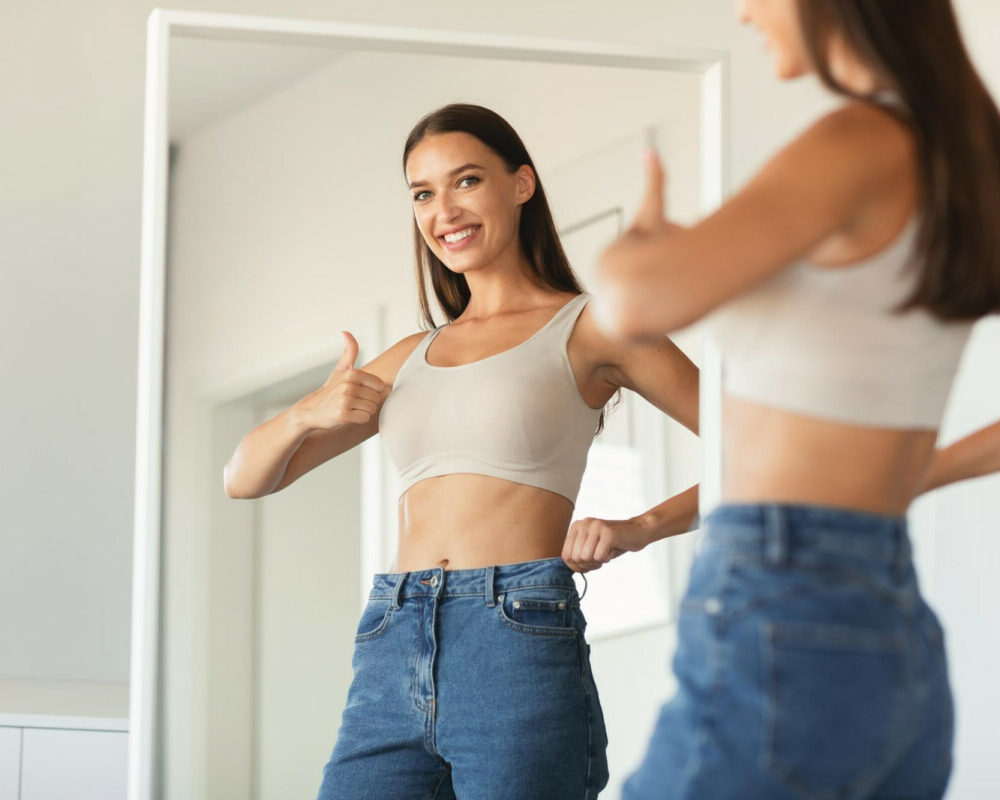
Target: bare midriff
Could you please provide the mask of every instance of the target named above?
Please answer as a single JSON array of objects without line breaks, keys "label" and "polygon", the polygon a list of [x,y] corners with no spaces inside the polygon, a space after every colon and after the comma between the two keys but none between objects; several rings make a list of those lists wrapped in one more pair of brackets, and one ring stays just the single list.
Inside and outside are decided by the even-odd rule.
[{"label": "bare midriff", "polygon": [[938,432],[924,429],[894,429],[853,425],[806,416],[760,405],[724,394],[722,427],[723,465],[722,501],[730,503],[758,503],[773,502],[815,504],[886,514],[903,515],[914,497],[933,454]]},{"label": "bare midriff", "polygon": [[392,571],[402,572],[441,567],[449,570],[478,568],[560,556],[573,513],[573,504],[565,497],[551,491],[494,477],[467,473],[457,473],[423,479],[409,488],[399,501],[399,542],[397,559]]}]

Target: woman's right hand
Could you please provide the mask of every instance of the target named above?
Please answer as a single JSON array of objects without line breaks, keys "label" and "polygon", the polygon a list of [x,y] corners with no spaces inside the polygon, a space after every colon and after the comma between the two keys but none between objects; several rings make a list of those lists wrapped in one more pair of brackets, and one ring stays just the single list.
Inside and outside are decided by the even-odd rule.
[{"label": "woman's right hand", "polygon": [[305,396],[295,404],[296,414],[305,426],[312,430],[326,430],[349,424],[367,424],[378,411],[387,393],[386,383],[377,375],[353,367],[359,353],[359,344],[349,331],[341,331],[345,338],[345,349],[340,359],[322,386]]}]

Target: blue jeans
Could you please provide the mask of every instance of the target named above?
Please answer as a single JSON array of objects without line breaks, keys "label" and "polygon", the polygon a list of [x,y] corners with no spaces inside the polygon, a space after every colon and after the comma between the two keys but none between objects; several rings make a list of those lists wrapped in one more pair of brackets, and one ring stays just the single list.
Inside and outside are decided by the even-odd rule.
[{"label": "blue jeans", "polygon": [[819,506],[783,504],[723,504],[706,518],[704,538],[694,561],[679,616],[677,648],[672,663],[679,688],[662,709],[642,765],[627,781],[622,800],[929,800],[942,797],[950,775],[953,713],[942,627],[920,593],[913,566],[906,518]]},{"label": "blue jeans", "polygon": [[353,661],[354,673],[335,746],[324,772],[317,800],[512,800],[592,800],[607,783],[606,731],[584,636],[585,623],[571,569],[559,557],[485,568],[447,571],[441,568],[406,573],[377,575],[357,629]]}]

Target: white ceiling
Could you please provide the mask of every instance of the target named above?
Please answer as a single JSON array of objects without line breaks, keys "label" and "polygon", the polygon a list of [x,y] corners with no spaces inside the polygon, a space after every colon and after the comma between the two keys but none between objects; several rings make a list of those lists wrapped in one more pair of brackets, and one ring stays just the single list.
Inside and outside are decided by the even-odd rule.
[{"label": "white ceiling", "polygon": [[313,72],[323,68],[345,55],[346,51],[328,48],[175,37],[170,44],[169,138],[172,143],[179,143],[200,129]]}]

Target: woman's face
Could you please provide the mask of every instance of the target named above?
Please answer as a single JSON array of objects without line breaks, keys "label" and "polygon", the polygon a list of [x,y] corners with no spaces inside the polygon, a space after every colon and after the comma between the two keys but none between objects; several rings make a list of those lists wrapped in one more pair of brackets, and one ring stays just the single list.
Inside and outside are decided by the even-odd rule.
[{"label": "woman's face", "polygon": [[771,55],[777,76],[782,79],[790,79],[800,77],[810,71],[808,55],[802,36],[796,0],[737,0],[737,11],[740,21],[744,24],[752,24],[760,31],[764,38],[764,45]]},{"label": "woman's face", "polygon": [[411,150],[405,166],[406,179],[409,185],[416,222],[426,243],[448,268],[460,273],[488,265],[507,252],[517,252],[521,205],[533,195],[535,184],[533,170],[524,164],[511,174],[500,157],[476,137],[461,131],[428,135]]}]

